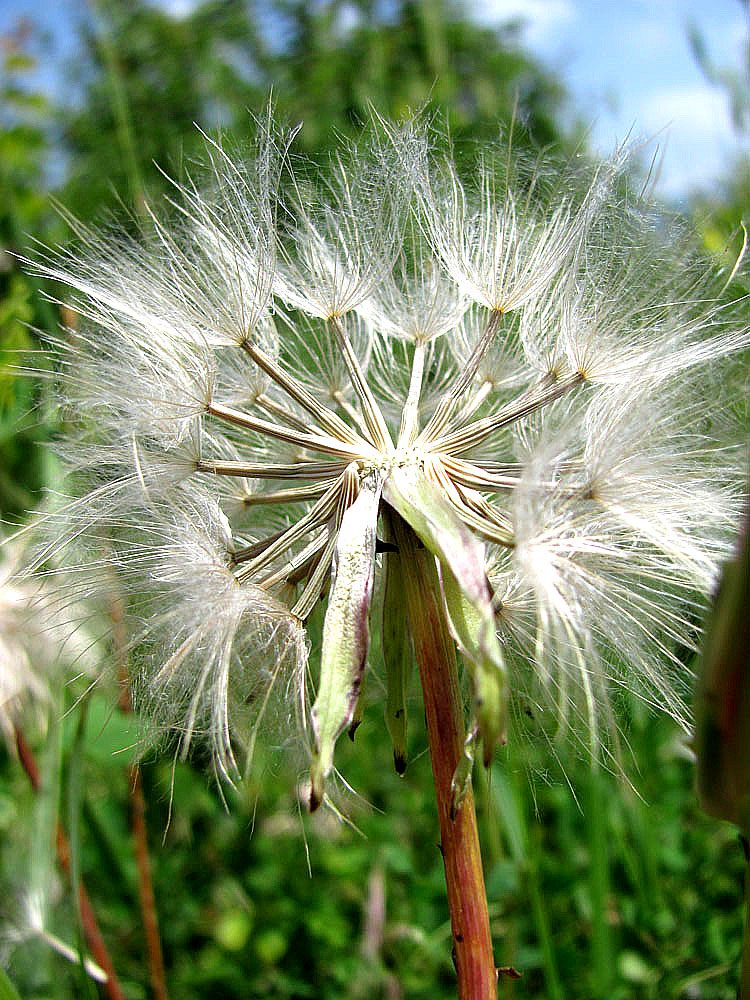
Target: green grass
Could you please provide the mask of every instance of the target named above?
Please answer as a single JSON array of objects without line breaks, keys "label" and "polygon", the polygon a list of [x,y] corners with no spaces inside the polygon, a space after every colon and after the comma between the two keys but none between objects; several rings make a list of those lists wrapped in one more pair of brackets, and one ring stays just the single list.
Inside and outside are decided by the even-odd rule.
[{"label": "green grass", "polygon": [[[353,745],[342,746],[338,766],[371,806],[349,799],[346,812],[359,832],[327,815],[305,816],[297,798],[298,775],[280,752],[261,759],[247,788],[227,794],[227,807],[200,762],[150,761],[144,768],[156,893],[171,996],[183,1000],[214,995],[226,998],[447,998],[455,996],[448,918],[427,754],[418,755],[424,734],[412,726],[413,759],[403,780],[394,775],[380,705],[370,706]],[[734,829],[705,818],[694,803],[692,763],[671,723],[635,711],[628,736],[638,771],[631,770],[633,787],[560,749],[557,762],[543,744],[503,748],[489,774],[477,776],[477,795],[497,961],[521,971],[521,980],[503,980],[501,998],[579,998],[589,1000],[733,999],[741,939],[743,857]],[[77,857],[128,999],[150,997],[127,812],[126,753],[112,753],[132,743],[132,723],[96,695],[82,740],[74,713],[65,721],[59,797],[76,811]],[[33,859],[27,847],[39,808],[16,761],[5,755],[0,765],[0,873],[7,895],[18,903],[43,863],[37,845]],[[20,995],[31,1000],[82,997],[80,973],[36,939],[10,949],[8,971]],[[75,914],[65,882],[53,879],[48,928],[76,948]],[[377,926],[379,888],[385,893],[383,925],[368,953],[362,944],[368,911]]]}]

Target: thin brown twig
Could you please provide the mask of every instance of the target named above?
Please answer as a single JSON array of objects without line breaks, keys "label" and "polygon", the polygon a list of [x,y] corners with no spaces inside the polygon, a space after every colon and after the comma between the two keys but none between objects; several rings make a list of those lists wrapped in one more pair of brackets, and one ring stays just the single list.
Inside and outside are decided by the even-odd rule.
[{"label": "thin brown twig", "polygon": [[[143,927],[148,959],[150,978],[155,1000],[169,1000],[153,884],[146,823],[146,806],[139,763],[134,763],[128,766],[128,784],[135,858],[138,875],[138,889]],[[114,580],[110,600],[110,616],[112,623],[112,636],[120,684],[119,708],[127,713],[133,712],[129,681],[125,611],[122,596]]]},{"label": "thin brown twig", "polygon": [[151,869],[150,857],[147,844],[147,830],[145,818],[145,798],[143,793],[140,768],[138,764],[132,764],[129,769],[129,775],[131,814],[135,846],[136,863],[139,875],[139,895],[146,941],[152,986],[155,1000],[170,1000],[167,988]]}]

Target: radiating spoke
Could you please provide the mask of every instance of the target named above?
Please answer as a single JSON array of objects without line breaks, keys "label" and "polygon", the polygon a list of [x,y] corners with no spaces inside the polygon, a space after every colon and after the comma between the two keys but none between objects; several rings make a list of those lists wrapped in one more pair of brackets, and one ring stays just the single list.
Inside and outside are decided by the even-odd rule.
[{"label": "radiating spoke", "polygon": [[465,403],[456,416],[461,422],[465,422],[480,408],[492,391],[494,387],[493,381],[486,379],[472,397]]},{"label": "radiating spoke", "polygon": [[330,538],[330,531],[324,530],[298,553],[290,559],[282,566],[260,579],[257,584],[267,589],[281,582],[294,583],[308,575],[321,550],[325,548]]},{"label": "radiating spoke", "polygon": [[512,544],[513,532],[511,519],[474,489],[459,486],[458,490],[464,504],[485,520],[489,525],[494,525],[498,536],[496,540],[504,544]]},{"label": "radiating spoke", "polygon": [[362,408],[364,421],[375,445],[381,452],[393,449],[393,443],[383,415],[375,399],[347,336],[338,317],[334,316],[329,318],[329,323],[334,333],[348,370],[352,386],[359,399]]},{"label": "radiating spoke", "polygon": [[249,493],[243,498],[246,505],[269,505],[299,502],[317,498],[323,495],[337,480],[329,479],[307,485],[274,491]]},{"label": "radiating spoke", "polygon": [[359,429],[366,435],[368,432],[362,416],[351,404],[346,398],[341,390],[336,389],[332,394],[337,404],[340,408]]},{"label": "radiating spoke", "polygon": [[255,463],[240,461],[215,461],[201,460],[198,464],[198,471],[239,478],[282,479],[316,479],[338,475],[344,471],[348,463],[344,461],[332,462],[302,462],[285,464]]},{"label": "radiating spoke", "polygon": [[458,484],[479,490],[492,491],[512,489],[519,484],[522,468],[520,464],[501,465],[497,463],[492,464],[497,466],[496,470],[487,470],[485,464],[480,462],[474,463],[456,457],[451,455],[441,454],[440,459],[451,478]]},{"label": "radiating spoke", "polygon": [[406,402],[403,409],[398,441],[398,448],[405,448],[411,445],[417,434],[418,426],[419,405],[422,387],[425,363],[426,347],[424,341],[419,341],[415,344],[410,379],[410,384]]},{"label": "radiating spoke", "polygon": [[359,435],[334,412],[321,403],[300,382],[260,348],[249,341],[245,341],[242,346],[245,351],[260,368],[283,390],[316,419],[318,423],[334,437],[340,437],[353,444],[361,441]]},{"label": "radiating spoke", "polygon": [[512,535],[508,530],[498,526],[494,519],[490,520],[463,500],[457,502],[450,496],[449,501],[463,522],[482,537],[504,547],[512,548],[514,544]]},{"label": "radiating spoke", "polygon": [[345,486],[346,475],[344,473],[310,509],[307,513],[267,545],[260,554],[254,555],[255,546],[251,545],[237,551],[232,558],[235,564],[249,560],[238,575],[241,579],[251,577],[275,558],[289,548],[313,529],[326,521],[336,508],[339,497]]},{"label": "radiating spoke", "polygon": [[288,425],[295,427],[304,432],[312,430],[318,431],[320,429],[312,426],[302,417],[263,393],[255,399],[256,405],[275,417],[281,418]]},{"label": "radiating spoke", "polygon": [[464,394],[474,378],[480,365],[491,345],[502,317],[502,312],[496,309],[491,311],[486,327],[480,339],[459,376],[452,385],[450,391],[443,399],[419,437],[419,442],[428,444],[438,436],[445,428],[450,418],[460,404]]},{"label": "radiating spoke", "polygon": [[330,580],[331,571],[339,530],[346,510],[355,501],[359,488],[359,479],[354,468],[350,466],[345,472],[343,485],[338,497],[336,511],[329,525],[329,538],[315,565],[299,598],[292,609],[292,613],[304,621],[309,616]]},{"label": "radiating spoke", "polygon": [[582,375],[577,373],[536,393],[525,394],[500,409],[495,413],[471,423],[447,435],[432,442],[431,447],[436,451],[457,454],[475,447],[497,431],[538,410],[547,404],[559,398],[575,387],[581,385],[584,380]]},{"label": "radiating spoke", "polygon": [[306,447],[320,452],[353,458],[368,457],[376,460],[380,454],[365,442],[354,444],[326,435],[305,433],[295,429],[263,420],[224,404],[211,401],[208,406],[208,413],[227,422],[253,430],[263,435]]},{"label": "radiating spoke", "polygon": [[317,559],[300,596],[290,611],[304,622],[308,618],[322,594],[330,579],[332,562],[335,550],[337,538],[337,531],[331,531],[325,546]]}]

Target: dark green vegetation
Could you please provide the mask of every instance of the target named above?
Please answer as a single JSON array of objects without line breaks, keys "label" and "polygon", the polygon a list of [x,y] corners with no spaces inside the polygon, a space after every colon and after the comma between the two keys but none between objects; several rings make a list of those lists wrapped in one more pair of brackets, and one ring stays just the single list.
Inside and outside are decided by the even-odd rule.
[{"label": "dark green vegetation", "polygon": [[[36,504],[43,484],[56,486],[54,451],[39,445],[54,438],[62,416],[49,411],[46,388],[14,373],[22,351],[35,348],[34,327],[54,333],[61,315],[6,251],[70,237],[46,196],[48,187],[86,223],[109,214],[132,229],[143,224],[143,207],[169,188],[153,160],[180,178],[203,145],[193,122],[215,135],[217,120],[240,143],[249,133],[248,109],[260,111],[272,85],[281,114],[305,122],[300,148],[311,157],[324,155],[335,129],[353,136],[372,103],[389,116],[431,101],[447,115],[456,143],[471,156],[471,141],[493,138],[518,102],[517,141],[538,148],[556,140],[569,149],[577,139],[557,126],[564,96],[558,84],[518,48],[513,31],[489,32],[434,3],[398,2],[387,19],[362,0],[359,23],[345,31],[342,2],[317,5],[280,0],[254,8],[229,0],[202,3],[185,19],[175,21],[148,4],[99,1],[95,20],[85,26],[68,103],[38,94],[28,85],[34,57],[50,57],[34,34],[22,30],[4,46],[0,92],[0,509],[15,521]],[[395,776],[376,686],[353,748],[342,740],[340,766],[362,799],[345,798],[346,813],[359,832],[327,815],[308,817],[296,790],[305,766],[292,764],[286,747],[263,751],[247,785],[222,797],[204,760],[173,764],[168,754],[143,766],[156,894],[170,992],[173,998],[448,998],[455,995],[444,884],[425,738],[416,720],[410,735],[412,759],[404,779]],[[691,755],[672,725],[633,702],[625,729],[632,786],[541,738],[501,750],[491,772],[477,774],[477,795],[497,961],[523,973],[519,981],[504,980],[500,997],[732,1000],[741,940],[743,856],[734,829],[702,816],[695,803]],[[77,914],[66,879],[54,873],[53,816],[59,809],[128,999],[150,996],[128,815],[128,764],[138,727],[114,707],[117,692],[104,688],[72,708],[77,690],[65,689],[67,715],[60,731],[52,724],[46,742],[29,722],[47,790],[35,796],[15,757],[0,748],[0,883],[8,932],[0,951],[23,998],[60,1000],[104,994],[36,936],[14,944],[14,929],[26,934],[24,908],[38,884],[49,892],[48,929],[76,948]],[[709,249],[719,249],[747,206],[748,188],[740,169],[703,230]],[[411,718],[421,715],[415,692]]]}]

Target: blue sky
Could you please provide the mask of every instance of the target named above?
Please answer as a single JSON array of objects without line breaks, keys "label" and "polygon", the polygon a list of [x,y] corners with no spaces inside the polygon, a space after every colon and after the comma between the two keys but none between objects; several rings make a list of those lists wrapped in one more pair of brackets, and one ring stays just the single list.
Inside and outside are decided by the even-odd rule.
[{"label": "blue sky", "polygon": [[466,7],[487,22],[499,23],[513,16],[523,16],[527,23],[522,36],[527,46],[562,77],[571,92],[575,112],[590,123],[593,145],[606,154],[632,131],[637,137],[656,137],[664,157],[658,186],[663,195],[679,199],[695,188],[710,189],[740,149],[750,151],[747,135],[741,144],[732,126],[729,103],[725,91],[708,83],[696,63],[688,39],[688,24],[695,24],[705,39],[712,58],[719,65],[741,69],[742,47],[750,29],[740,0],[522,0],[477,0]]},{"label": "blue sky", "polygon": [[[733,130],[726,93],[707,82],[695,62],[688,42],[687,27],[691,21],[700,29],[717,64],[741,67],[741,47],[748,34],[748,24],[740,0],[507,0],[466,0],[465,9],[482,22],[498,24],[521,16],[525,21],[522,37],[527,47],[561,76],[569,88],[573,113],[591,124],[591,139],[596,148],[607,154],[632,131],[638,138],[655,136],[664,155],[658,188],[665,196],[680,200],[693,189],[710,189],[740,149],[750,153],[750,136],[742,144]],[[57,83],[56,63],[59,56],[70,56],[74,50],[74,26],[85,6],[84,0],[0,0],[0,33],[9,29],[20,15],[27,15],[50,31],[55,45],[41,79],[50,87]],[[158,0],[177,17],[186,14],[195,0]]]}]

